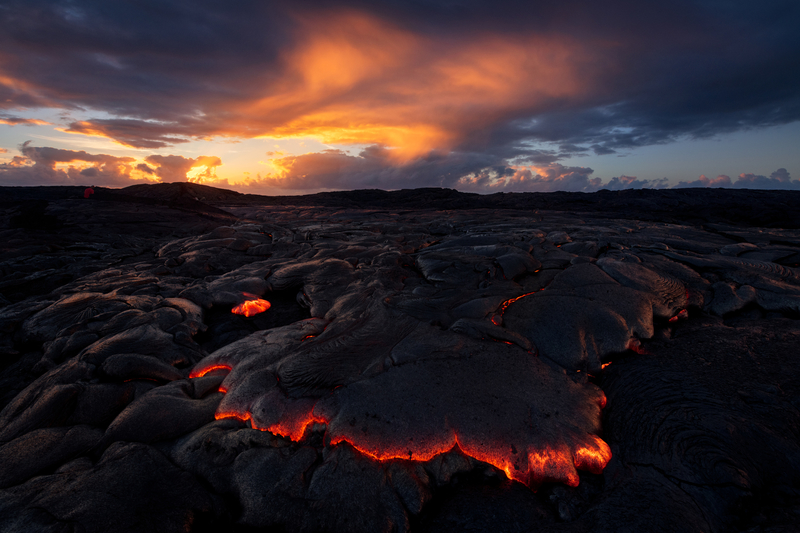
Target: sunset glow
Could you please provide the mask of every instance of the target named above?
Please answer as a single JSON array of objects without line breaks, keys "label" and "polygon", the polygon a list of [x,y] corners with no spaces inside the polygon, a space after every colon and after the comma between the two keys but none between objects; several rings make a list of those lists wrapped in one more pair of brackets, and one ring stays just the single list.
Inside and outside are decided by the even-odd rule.
[{"label": "sunset glow", "polygon": [[[736,5],[723,14],[700,2],[632,9],[619,2],[601,6],[579,0],[569,0],[569,6],[499,4],[489,11],[484,6],[350,5],[289,5],[234,18],[215,8],[176,6],[164,22],[180,29],[174,36],[150,35],[153,29],[131,21],[119,12],[75,4],[75,17],[60,9],[52,20],[25,13],[23,26],[9,20],[8,44],[0,59],[0,184],[76,184],[92,178],[100,185],[120,187],[139,181],[189,181],[255,192],[290,193],[336,189],[438,186],[478,192],[582,190],[685,186],[706,187],[799,188],[800,182],[791,174],[800,161],[793,143],[800,134],[795,91],[769,92],[763,87],[795,86],[776,76],[792,64],[789,17],[774,20],[760,30],[744,32],[734,47],[720,46],[729,36],[719,28],[740,27],[769,19],[757,6]],[[27,141],[31,147],[87,153],[96,157],[132,158],[115,169],[92,162],[54,166],[34,153],[17,150]],[[213,30],[183,25],[195,16],[217,21]],[[101,33],[84,26],[89,19],[106,29]],[[43,35],[52,35],[54,45],[36,45]],[[752,86],[729,80],[762,79]],[[771,70],[761,65],[761,57],[775,65]],[[152,50],[142,43],[161,42]],[[17,17],[13,8],[1,16]],[[757,143],[762,150],[742,150]]]}]

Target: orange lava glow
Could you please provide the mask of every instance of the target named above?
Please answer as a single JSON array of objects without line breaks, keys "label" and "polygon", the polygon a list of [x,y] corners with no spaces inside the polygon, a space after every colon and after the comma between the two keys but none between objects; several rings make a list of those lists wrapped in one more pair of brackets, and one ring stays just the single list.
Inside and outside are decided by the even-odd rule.
[{"label": "orange lava glow", "polygon": [[[295,442],[299,442],[302,438],[307,430],[312,424],[317,423],[327,424],[328,421],[320,417],[309,414],[306,418],[294,420],[283,420],[264,429],[276,435],[288,438]],[[254,427],[256,429],[263,429]]]},{"label": "orange lava glow", "polygon": [[458,445],[457,439],[448,441],[445,445],[427,450],[414,452],[410,450],[405,449],[401,451],[396,449],[394,450],[388,448],[380,449],[374,449],[355,442],[351,439],[344,436],[338,436],[331,439],[331,446],[344,442],[348,444],[361,453],[370,457],[375,460],[383,462],[394,460],[410,460],[422,462],[428,461],[440,454],[449,452]]},{"label": "orange lava glow", "polygon": [[648,353],[647,351],[638,339],[634,338],[630,338],[626,346],[627,349],[633,351],[638,354],[643,355],[647,355]]},{"label": "orange lava glow", "polygon": [[490,449],[483,443],[471,443],[459,438],[457,434],[452,434],[450,438],[443,439],[439,444],[422,450],[396,449],[386,446],[380,448],[365,445],[352,438],[340,436],[331,439],[330,445],[335,445],[345,442],[361,453],[377,461],[410,460],[422,462],[431,460],[438,455],[459,449],[463,454],[502,470],[508,478],[535,488],[547,481],[563,482],[571,486],[578,486],[579,479],[576,469],[586,470],[593,473],[600,473],[612,456],[607,444],[597,437],[588,435],[593,441],[591,445],[580,447],[573,456],[568,450],[545,449],[529,452],[526,465],[523,458],[517,455],[513,449],[504,454],[501,447]]},{"label": "orange lava glow", "polygon": [[539,452],[533,452],[529,454],[529,459],[531,474],[531,479],[529,484],[538,485],[546,481],[563,480],[568,486],[575,487],[579,485],[579,478],[574,463],[574,459],[566,454],[554,450],[546,449]]},{"label": "orange lava glow", "polygon": [[600,474],[613,455],[609,447],[601,438],[595,436],[591,436],[594,441],[594,448],[584,447],[579,448],[575,455],[574,461],[575,467],[581,470],[585,470],[595,474]]},{"label": "orange lava glow", "polygon": [[219,370],[224,370],[230,372],[232,369],[231,365],[221,364],[211,366],[197,369],[193,370],[190,374],[190,379],[202,377],[212,372]]},{"label": "orange lava glow", "polygon": [[678,321],[681,320],[688,318],[688,310],[684,309],[682,309],[679,313],[669,319],[669,322],[673,323]]},{"label": "orange lava glow", "polygon": [[245,297],[251,298],[241,304],[234,307],[231,312],[235,314],[242,315],[246,317],[250,317],[268,310],[271,306],[269,301],[261,299],[254,295],[245,292]]},{"label": "orange lava glow", "polygon": [[[519,464],[521,458],[513,448],[507,454],[487,447],[484,442],[476,443],[463,442],[454,432],[436,445],[414,450],[394,448],[386,445],[374,446],[362,443],[353,438],[343,435],[332,436],[329,446],[347,443],[360,453],[379,462],[398,460],[422,462],[428,461],[441,454],[458,449],[465,455],[493,466],[504,472],[509,479],[515,480],[534,488],[547,481],[563,482],[570,486],[578,486],[579,478],[576,469],[585,470],[596,474],[601,472],[611,458],[611,451],[607,444],[598,437],[588,434],[592,444],[579,448],[574,455],[567,450],[544,449],[528,453],[527,464]],[[329,421],[313,413],[312,404],[299,417],[287,419],[267,427],[259,427],[248,412],[222,411],[215,414],[216,419],[234,418],[244,422],[250,421],[251,428],[272,433],[300,443],[310,426],[316,423],[328,425]],[[601,407],[605,405],[605,395],[600,400]]]},{"label": "orange lava glow", "polygon": [[238,419],[242,422],[246,422],[251,419],[250,413],[244,413],[244,414],[231,411],[220,412],[218,411],[215,415],[216,420],[232,418]]},{"label": "orange lava glow", "polygon": [[526,293],[511,299],[505,301],[501,305],[498,310],[497,314],[502,316],[510,305],[515,302],[538,291],[531,291],[533,292]]}]

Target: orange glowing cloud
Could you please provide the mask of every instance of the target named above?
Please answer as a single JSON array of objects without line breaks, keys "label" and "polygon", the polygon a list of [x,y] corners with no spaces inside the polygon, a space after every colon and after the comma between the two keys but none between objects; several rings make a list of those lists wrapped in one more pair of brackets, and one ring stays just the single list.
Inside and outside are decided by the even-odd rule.
[{"label": "orange glowing cloud", "polygon": [[46,121],[37,119],[29,119],[14,117],[0,117],[0,124],[11,125],[11,126],[20,125],[50,125],[50,123]]},{"label": "orange glowing cloud", "polygon": [[489,123],[542,109],[558,99],[588,93],[590,85],[584,81],[596,69],[592,53],[572,39],[553,35],[527,35],[510,38],[489,33],[472,35],[469,39],[417,34],[400,26],[364,13],[346,11],[321,13],[299,17],[293,47],[288,47],[282,57],[282,75],[257,98],[236,104],[234,114],[229,107],[227,125],[213,134],[236,135],[248,131],[260,136],[279,138],[313,137],[326,143],[347,144],[380,144],[396,148],[394,154],[400,161],[435,148],[447,149],[462,141],[467,133]]},{"label": "orange glowing cloud", "polygon": [[398,148],[398,157],[409,157],[434,148],[448,148],[462,140],[465,132],[485,122],[515,115],[522,109],[530,112],[560,98],[576,95],[588,90],[584,81],[592,59],[590,53],[566,37],[532,35],[509,39],[505,36],[476,34],[468,40],[418,35],[383,20],[357,12],[341,12],[305,17],[300,21],[297,39],[299,45],[285,53],[286,74],[276,89],[245,108],[247,113],[262,117],[281,117],[281,121],[263,132],[266,137],[315,137],[327,143],[377,143]]}]

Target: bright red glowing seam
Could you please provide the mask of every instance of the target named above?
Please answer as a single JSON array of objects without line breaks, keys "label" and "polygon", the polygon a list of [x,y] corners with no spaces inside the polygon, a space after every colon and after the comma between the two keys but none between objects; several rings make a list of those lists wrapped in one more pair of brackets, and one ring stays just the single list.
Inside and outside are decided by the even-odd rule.
[{"label": "bright red glowing seam", "polygon": [[225,369],[223,370],[232,371],[232,366],[225,364],[217,364],[205,368],[193,370],[190,374],[190,379],[202,377],[213,371]]}]

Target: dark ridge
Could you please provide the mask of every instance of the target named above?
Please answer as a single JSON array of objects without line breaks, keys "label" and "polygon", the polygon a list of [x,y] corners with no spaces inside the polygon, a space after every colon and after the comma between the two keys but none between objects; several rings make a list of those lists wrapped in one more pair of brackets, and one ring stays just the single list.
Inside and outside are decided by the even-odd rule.
[{"label": "dark ridge", "polygon": [[374,189],[326,192],[300,196],[268,196],[238,193],[233,191],[189,183],[138,185],[123,189],[119,192],[133,196],[178,199],[190,199],[217,206],[252,205],[308,205],[357,209],[436,209],[443,210],[470,209],[547,210],[594,214],[611,218],[635,219],[680,224],[724,223],[742,226],[800,228],[800,191],[787,191],[689,188],[691,189],[632,189],[617,191],[602,190],[594,193],[573,192],[529,193],[498,193],[487,195],[460,192],[452,189],[440,188],[405,189],[393,191]]},{"label": "dark ridge", "polygon": [[187,183],[169,183],[171,184],[137,185],[122,189],[112,189],[101,187],[94,187],[95,192],[89,200],[83,198],[85,186],[0,187],[0,208],[11,208],[19,206],[32,205],[37,201],[79,200],[84,201],[114,201],[166,207],[213,217],[221,217],[235,219],[236,217],[224,210],[198,200],[198,190],[208,189],[226,194],[212,195],[212,202],[225,203],[223,198],[239,196],[237,192]]},{"label": "dark ridge", "polygon": [[[530,193],[499,193],[483,195],[442,188],[427,188],[386,191],[377,189],[325,192],[300,196],[269,196],[239,193],[231,190],[184,182],[135,185],[121,189],[96,188],[95,200],[107,200],[157,205],[214,216],[233,216],[223,209],[227,206],[275,206],[298,205],[361,209],[426,209],[449,210],[470,209],[541,210],[589,213],[605,217],[691,225],[713,223],[774,228],[800,228],[800,191],[774,190],[704,189],[633,189],[617,191],[602,190],[594,193],[570,192]],[[23,200],[53,200],[82,197],[84,187],[2,187],[2,204],[9,208]]]}]

